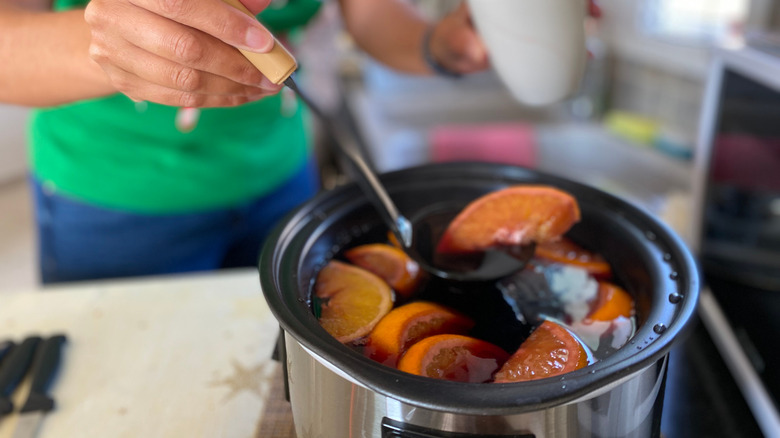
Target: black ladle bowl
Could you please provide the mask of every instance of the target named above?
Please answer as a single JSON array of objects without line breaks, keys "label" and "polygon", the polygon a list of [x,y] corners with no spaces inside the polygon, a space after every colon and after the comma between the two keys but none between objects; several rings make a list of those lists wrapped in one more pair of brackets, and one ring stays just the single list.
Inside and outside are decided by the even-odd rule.
[{"label": "black ladle bowl", "polygon": [[411,220],[412,236],[411,246],[404,246],[405,251],[426,271],[440,278],[461,282],[492,281],[505,277],[523,269],[529,260],[534,254],[535,248],[534,244],[490,248],[483,252],[450,255],[437,252],[436,245],[453,219],[466,206],[462,203],[440,202],[431,205],[415,213]]},{"label": "black ladle bowl", "polygon": [[377,210],[381,218],[395,236],[405,252],[425,271],[431,275],[442,279],[461,282],[492,282],[516,273],[524,268],[533,255],[535,246],[529,245],[490,248],[483,252],[465,255],[450,258],[436,252],[435,247],[446,227],[465,206],[448,203],[435,203],[413,215],[411,221],[401,214],[377,176],[368,164],[353,137],[342,125],[327,116],[297,85],[292,76],[285,81],[285,85],[292,89],[320,120],[325,130],[357,171],[357,182],[361,189]]}]

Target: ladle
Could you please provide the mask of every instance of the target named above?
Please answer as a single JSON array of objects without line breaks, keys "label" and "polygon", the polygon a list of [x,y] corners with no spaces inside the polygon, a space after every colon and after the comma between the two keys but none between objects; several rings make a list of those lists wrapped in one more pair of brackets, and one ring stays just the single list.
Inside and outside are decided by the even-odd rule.
[{"label": "ladle", "polygon": [[415,217],[413,222],[401,214],[376,175],[366,161],[361,150],[354,138],[341,124],[327,116],[298,86],[292,76],[284,80],[284,84],[294,91],[320,120],[325,130],[332,138],[334,142],[357,170],[358,184],[376,208],[382,219],[396,237],[406,253],[425,271],[437,277],[448,280],[474,282],[494,281],[512,274],[524,268],[534,252],[534,245],[514,246],[503,248],[492,248],[474,257],[469,257],[469,264],[457,266],[451,263],[444,264],[437,259],[434,248],[438,240],[435,230],[444,228],[461,210],[445,204],[432,206]]},{"label": "ladle", "polygon": [[[418,217],[412,222],[401,214],[384,188],[376,175],[367,163],[355,140],[342,125],[327,116],[297,85],[292,75],[297,69],[297,61],[277,39],[271,50],[266,53],[257,53],[239,49],[242,54],[270,80],[276,84],[284,84],[294,91],[320,120],[324,128],[339,148],[357,170],[358,183],[365,194],[372,202],[383,220],[396,237],[406,253],[426,271],[434,276],[448,280],[475,282],[493,281],[512,274],[522,269],[533,254],[535,246],[531,245],[486,250],[484,254],[470,261],[472,265],[458,269],[450,269],[434,262],[435,255],[434,248],[437,239],[432,230],[434,217],[440,224],[443,218],[448,222],[458,214],[459,210],[450,211],[450,215],[442,214],[442,209],[437,209],[435,215],[425,215]],[[222,0],[250,16],[255,17],[239,0]]]}]

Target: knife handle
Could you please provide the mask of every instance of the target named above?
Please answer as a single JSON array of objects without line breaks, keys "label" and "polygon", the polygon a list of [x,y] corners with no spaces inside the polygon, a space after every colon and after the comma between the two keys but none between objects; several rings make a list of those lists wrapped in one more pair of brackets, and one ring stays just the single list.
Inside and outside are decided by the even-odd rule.
[{"label": "knife handle", "polygon": [[7,359],[3,362],[3,366],[0,370],[0,416],[10,413],[13,409],[13,404],[10,397],[13,392],[23,378],[32,360],[33,355],[37,347],[41,340],[39,336],[30,336],[11,352]]},{"label": "knife handle", "polygon": [[4,358],[16,347],[16,343],[12,341],[8,340],[10,341],[6,341],[0,342],[0,366],[2,365],[3,361]]},{"label": "knife handle", "polygon": [[61,348],[67,338],[63,335],[55,335],[45,340],[39,347],[34,359],[32,371],[32,381],[29,395],[25,403],[20,410],[20,413],[35,411],[48,412],[54,408],[54,400],[48,394],[52,383],[61,363]]},{"label": "knife handle", "polygon": [[[264,75],[275,84],[280,85],[296,70],[298,66],[296,60],[292,55],[278,40],[274,39],[275,43],[273,48],[267,53],[257,53],[239,49],[240,52]],[[237,9],[254,18],[256,17],[238,0],[222,0],[227,4]]]}]

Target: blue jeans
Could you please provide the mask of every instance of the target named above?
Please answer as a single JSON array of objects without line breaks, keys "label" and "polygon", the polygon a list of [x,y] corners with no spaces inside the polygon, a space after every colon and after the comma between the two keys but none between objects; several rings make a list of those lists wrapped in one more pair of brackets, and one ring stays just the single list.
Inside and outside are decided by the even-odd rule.
[{"label": "blue jeans", "polygon": [[137,214],[97,207],[63,196],[47,192],[36,178],[32,178],[38,236],[40,277],[43,284],[69,281],[177,273],[225,268],[256,266],[260,249],[267,234],[283,216],[316,193],[319,188],[318,172],[313,159],[287,182],[270,194],[240,206],[197,213],[158,215]]}]

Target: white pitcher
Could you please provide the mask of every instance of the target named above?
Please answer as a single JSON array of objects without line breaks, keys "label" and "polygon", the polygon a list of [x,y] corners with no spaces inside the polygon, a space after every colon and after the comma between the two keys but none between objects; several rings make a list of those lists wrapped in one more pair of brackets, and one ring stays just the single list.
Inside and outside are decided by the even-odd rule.
[{"label": "white pitcher", "polygon": [[491,62],[498,75],[516,99],[526,105],[540,106],[558,102],[572,95],[578,88],[584,71],[587,55],[585,44],[584,19],[586,6],[584,0],[468,0],[475,27],[487,46]]}]

